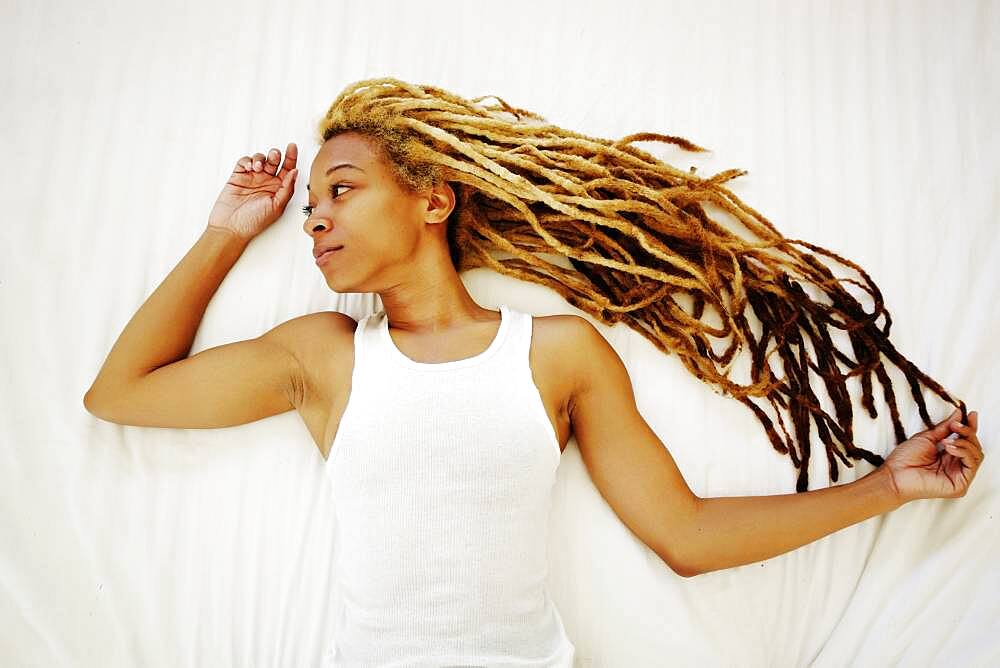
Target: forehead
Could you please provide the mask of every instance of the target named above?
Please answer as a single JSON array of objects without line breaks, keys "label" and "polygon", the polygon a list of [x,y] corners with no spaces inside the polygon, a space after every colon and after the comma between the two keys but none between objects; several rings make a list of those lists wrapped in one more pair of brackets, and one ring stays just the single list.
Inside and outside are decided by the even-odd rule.
[{"label": "forehead", "polygon": [[[378,176],[380,165],[375,148],[365,136],[352,132],[344,132],[323,142],[309,170],[309,180],[323,181],[341,174],[373,178]],[[336,166],[349,163],[365,171],[345,167],[332,171]],[[311,193],[312,189],[307,181],[305,191]]]},{"label": "forehead", "polygon": [[[331,138],[323,143],[312,164],[310,174],[310,180],[322,181],[331,176],[335,176],[340,174],[358,176],[375,176],[379,168],[374,149],[368,139],[359,134],[351,132],[345,132]],[[361,169],[340,168],[328,175],[327,171],[343,163],[349,163]],[[307,192],[311,190],[307,182]]]},{"label": "forehead", "polygon": [[324,171],[335,162],[349,161],[367,171],[375,159],[374,147],[370,144],[368,139],[356,133],[343,133],[324,142],[314,160],[313,166]]}]

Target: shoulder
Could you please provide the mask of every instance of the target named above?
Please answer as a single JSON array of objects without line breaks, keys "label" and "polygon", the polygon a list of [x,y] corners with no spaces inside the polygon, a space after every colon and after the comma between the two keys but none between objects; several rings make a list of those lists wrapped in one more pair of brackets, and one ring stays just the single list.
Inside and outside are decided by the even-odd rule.
[{"label": "shoulder", "polygon": [[548,353],[554,353],[558,352],[560,356],[576,348],[580,341],[586,338],[585,327],[593,327],[586,319],[572,314],[552,314],[554,315],[533,316],[533,339],[542,351]]},{"label": "shoulder", "polygon": [[589,386],[594,377],[610,376],[621,379],[622,375],[628,376],[622,360],[598,328],[589,319],[573,314],[558,314],[535,318],[536,328],[544,341],[548,350],[558,351],[557,358],[561,360],[563,373],[572,380],[573,395],[577,394]]},{"label": "shoulder", "polygon": [[261,338],[278,345],[291,354],[297,364],[300,376],[299,380],[311,385],[315,382],[310,376],[317,370],[321,378],[327,373],[329,363],[339,364],[341,355],[353,354],[353,337],[357,324],[356,320],[345,314],[334,311],[323,311],[299,316],[281,323],[264,334]]},{"label": "shoulder", "polygon": [[353,336],[357,322],[348,315],[334,311],[322,311],[299,316],[281,323],[264,334],[262,338],[285,348],[301,362],[307,358],[318,348],[324,348],[330,344],[340,348],[345,337]]},{"label": "shoulder", "polygon": [[331,394],[331,384],[339,382],[338,370],[342,368],[348,357],[353,355],[353,336],[358,322],[346,314],[334,311],[323,311],[303,315],[288,320],[267,331],[261,338],[279,346],[289,353],[294,362],[295,372],[292,378],[293,392],[299,406],[314,402],[314,398],[323,399]]},{"label": "shoulder", "polygon": [[535,322],[541,321],[541,326],[567,343],[573,343],[573,349],[609,346],[603,334],[586,318],[573,314],[558,314],[548,316],[536,317]]}]

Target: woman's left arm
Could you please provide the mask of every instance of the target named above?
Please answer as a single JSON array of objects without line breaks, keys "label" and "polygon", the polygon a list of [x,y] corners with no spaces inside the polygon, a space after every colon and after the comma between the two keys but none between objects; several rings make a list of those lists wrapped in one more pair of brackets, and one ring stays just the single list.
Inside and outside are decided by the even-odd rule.
[{"label": "woman's left arm", "polygon": [[[968,426],[957,423],[958,410],[945,420],[898,445],[879,468],[854,482],[806,492],[778,495],[699,498],[690,491],[668,450],[637,411],[630,379],[622,361],[600,333],[586,319],[574,318],[576,329],[569,335],[574,385],[569,407],[572,430],[588,472],[599,491],[625,525],[680,575],[687,577],[771,558],[919,498],[951,498],[964,496],[984,457],[977,435],[978,413],[971,411]],[[958,438],[945,439],[953,432]]]},{"label": "woman's left arm", "polygon": [[[964,496],[984,457],[977,435],[978,412],[969,412],[969,427],[956,422],[961,413],[957,410],[945,420],[896,446],[879,468],[851,483],[798,493],[763,496],[715,497],[700,499],[692,530],[696,543],[692,548],[690,569],[702,573],[770,558],[877,515],[894,510],[909,501],[922,498],[954,498]],[[943,440],[945,445],[939,453],[936,445]],[[953,431],[959,438],[945,440]]]}]

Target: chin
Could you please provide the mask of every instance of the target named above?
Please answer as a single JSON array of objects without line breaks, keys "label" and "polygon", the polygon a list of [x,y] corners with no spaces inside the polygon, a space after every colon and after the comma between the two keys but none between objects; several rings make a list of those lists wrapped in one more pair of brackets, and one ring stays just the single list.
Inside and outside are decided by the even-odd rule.
[{"label": "chin", "polygon": [[352,293],[362,293],[367,292],[363,285],[359,285],[356,281],[346,281],[344,276],[335,272],[331,272],[325,275],[326,283],[331,290],[339,294]]}]

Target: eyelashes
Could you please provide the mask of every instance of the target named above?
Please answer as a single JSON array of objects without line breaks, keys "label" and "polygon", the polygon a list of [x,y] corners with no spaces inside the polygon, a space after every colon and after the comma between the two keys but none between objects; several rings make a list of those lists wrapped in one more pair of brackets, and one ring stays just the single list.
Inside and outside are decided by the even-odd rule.
[{"label": "eyelashes", "polygon": [[[338,196],[336,192],[338,188],[344,188],[351,189],[351,187],[343,184],[338,184],[330,187],[329,191],[333,199],[336,199]],[[314,207],[306,205],[302,207],[303,214],[307,216],[311,216]]]}]

